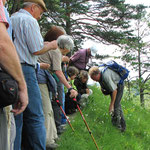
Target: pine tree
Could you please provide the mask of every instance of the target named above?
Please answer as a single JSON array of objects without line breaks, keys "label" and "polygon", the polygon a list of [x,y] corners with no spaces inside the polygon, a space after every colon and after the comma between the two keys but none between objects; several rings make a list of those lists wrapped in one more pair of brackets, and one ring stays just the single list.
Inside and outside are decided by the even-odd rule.
[{"label": "pine tree", "polygon": [[135,7],[131,6],[127,4],[124,4],[124,0],[96,0],[92,1],[88,0],[80,0],[76,1],[72,0],[56,0],[58,1],[50,0],[46,0],[48,11],[42,21],[40,22],[43,30],[41,31],[46,32],[50,26],[51,25],[58,25],[63,26],[67,33],[73,37],[77,47],[80,46],[82,42],[86,39],[90,39],[95,41],[98,42],[106,44],[114,44],[119,46],[123,43],[121,43],[122,39],[127,38],[131,40],[133,39],[132,33],[133,32],[127,29],[130,27],[129,22],[131,19],[136,18],[136,12],[134,12]]},{"label": "pine tree", "polygon": [[123,54],[123,60],[127,61],[133,68],[139,74],[134,78],[136,78],[137,84],[135,84],[135,86],[138,85],[138,90],[139,90],[141,106],[144,106],[144,95],[149,93],[145,92],[145,90],[149,88],[149,86],[147,83],[150,79],[150,63],[149,44],[149,40],[147,40],[150,33],[148,25],[149,21],[149,16],[146,15],[145,7],[141,5],[137,5],[136,8],[136,10],[138,14],[138,18],[134,25],[134,33],[137,38],[133,41],[135,42],[127,40],[127,45],[123,48],[125,48],[125,50]]}]

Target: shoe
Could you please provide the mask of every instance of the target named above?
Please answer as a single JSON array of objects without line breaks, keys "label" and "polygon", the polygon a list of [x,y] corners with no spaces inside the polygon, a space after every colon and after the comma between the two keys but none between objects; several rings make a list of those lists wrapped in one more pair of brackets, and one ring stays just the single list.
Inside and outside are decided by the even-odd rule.
[{"label": "shoe", "polygon": [[60,137],[58,137],[54,139],[56,143],[57,142],[60,140]]},{"label": "shoe", "polygon": [[65,130],[67,125],[68,124],[62,124],[60,125],[63,130]]},{"label": "shoe", "polygon": [[60,135],[63,133],[64,133],[65,129],[62,128],[62,129],[57,130],[57,134]]},{"label": "shoe", "polygon": [[53,144],[49,144],[46,148],[46,150],[53,150],[57,148],[58,148],[59,145],[56,143],[51,143]]}]

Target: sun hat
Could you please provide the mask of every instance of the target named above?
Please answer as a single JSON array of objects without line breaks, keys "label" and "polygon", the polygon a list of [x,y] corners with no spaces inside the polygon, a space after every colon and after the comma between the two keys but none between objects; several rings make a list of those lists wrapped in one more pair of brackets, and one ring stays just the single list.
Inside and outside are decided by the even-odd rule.
[{"label": "sun hat", "polygon": [[42,7],[45,12],[47,11],[46,5],[45,4],[43,0],[24,0],[24,2],[32,2],[37,4]]},{"label": "sun hat", "polygon": [[95,45],[94,45],[90,47],[91,55],[95,57],[96,54],[98,50]]}]

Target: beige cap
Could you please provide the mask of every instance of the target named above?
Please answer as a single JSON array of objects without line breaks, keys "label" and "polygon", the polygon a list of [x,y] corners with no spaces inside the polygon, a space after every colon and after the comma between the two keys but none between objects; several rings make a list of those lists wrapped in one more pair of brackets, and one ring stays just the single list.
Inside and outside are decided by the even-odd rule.
[{"label": "beige cap", "polygon": [[24,2],[32,2],[37,4],[41,6],[46,13],[47,10],[46,6],[43,0],[24,0]]}]

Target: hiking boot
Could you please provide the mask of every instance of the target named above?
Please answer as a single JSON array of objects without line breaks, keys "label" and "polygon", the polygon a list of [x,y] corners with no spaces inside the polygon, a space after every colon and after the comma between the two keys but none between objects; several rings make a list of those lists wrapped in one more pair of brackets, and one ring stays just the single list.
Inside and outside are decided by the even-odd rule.
[{"label": "hiking boot", "polygon": [[60,135],[63,133],[64,133],[65,129],[62,128],[57,130],[57,134]]},{"label": "hiking boot", "polygon": [[125,118],[121,118],[121,122],[119,123],[121,123],[122,131],[120,132],[124,132],[126,129],[126,123],[124,119]]}]

